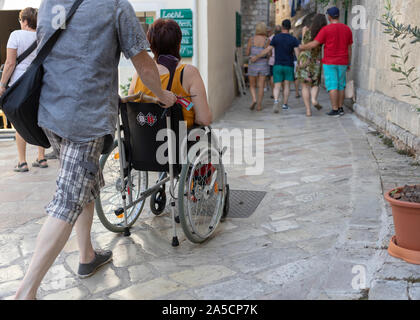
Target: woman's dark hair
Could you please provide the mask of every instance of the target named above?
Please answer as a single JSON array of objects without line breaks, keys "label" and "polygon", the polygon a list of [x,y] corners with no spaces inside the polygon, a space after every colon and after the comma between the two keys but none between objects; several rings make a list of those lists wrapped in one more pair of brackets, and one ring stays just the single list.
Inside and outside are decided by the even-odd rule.
[{"label": "woman's dark hair", "polygon": [[37,13],[38,13],[37,9],[29,7],[24,9],[19,13],[19,17],[22,22],[27,21],[28,27],[35,30],[37,26]]},{"label": "woman's dark hair", "polygon": [[327,26],[328,23],[326,18],[324,14],[317,14],[314,18],[310,27],[311,34],[312,40],[315,39],[315,38],[323,27]]},{"label": "woman's dark hair", "polygon": [[173,20],[169,19],[157,19],[151,26],[148,31],[147,35],[147,39],[150,43],[151,49],[156,59],[161,55],[170,55],[174,56],[180,60],[180,52],[182,37],[182,33],[181,29],[177,23]]}]

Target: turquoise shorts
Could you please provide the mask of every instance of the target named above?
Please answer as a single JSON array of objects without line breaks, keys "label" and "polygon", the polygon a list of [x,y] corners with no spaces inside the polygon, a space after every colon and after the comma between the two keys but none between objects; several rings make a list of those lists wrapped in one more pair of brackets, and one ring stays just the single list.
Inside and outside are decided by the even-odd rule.
[{"label": "turquoise shorts", "polygon": [[348,68],[348,66],[344,65],[325,65],[324,63],[324,70],[325,84],[328,92],[332,90],[337,90],[341,91],[345,90],[346,86],[346,72]]},{"label": "turquoise shorts", "polygon": [[274,65],[273,70],[273,78],[274,83],[280,83],[285,81],[285,80],[293,82],[295,80],[294,75],[294,67],[279,65]]}]

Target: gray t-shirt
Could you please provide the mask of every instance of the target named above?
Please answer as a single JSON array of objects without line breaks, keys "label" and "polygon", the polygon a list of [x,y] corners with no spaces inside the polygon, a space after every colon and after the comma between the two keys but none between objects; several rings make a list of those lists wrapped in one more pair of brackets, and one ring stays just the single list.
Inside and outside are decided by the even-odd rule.
[{"label": "gray t-shirt", "polygon": [[[130,3],[126,0],[84,0],[63,32],[43,64],[45,72],[43,80],[38,117],[38,126],[51,130],[59,136],[73,142],[86,142],[110,134],[114,135],[118,114],[118,67],[122,51],[128,60],[149,47],[144,31]],[[39,9],[37,30],[38,50],[42,47],[55,30],[52,22],[57,21],[57,5],[65,8],[68,14],[75,0],[44,0]]]}]

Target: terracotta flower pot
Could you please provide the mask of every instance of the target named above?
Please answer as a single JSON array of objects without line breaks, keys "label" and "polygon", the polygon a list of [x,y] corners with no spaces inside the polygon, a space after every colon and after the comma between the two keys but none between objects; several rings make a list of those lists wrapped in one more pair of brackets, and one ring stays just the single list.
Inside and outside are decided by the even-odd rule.
[{"label": "terracotta flower pot", "polygon": [[[388,251],[392,256],[402,259],[410,263],[420,264],[420,252],[420,203],[414,203],[396,200],[389,194],[395,190],[391,190],[385,194],[385,199],[391,204],[396,236],[391,241]],[[418,256],[418,259],[413,260],[413,256]],[[397,190],[401,190],[403,188],[397,188]]]}]

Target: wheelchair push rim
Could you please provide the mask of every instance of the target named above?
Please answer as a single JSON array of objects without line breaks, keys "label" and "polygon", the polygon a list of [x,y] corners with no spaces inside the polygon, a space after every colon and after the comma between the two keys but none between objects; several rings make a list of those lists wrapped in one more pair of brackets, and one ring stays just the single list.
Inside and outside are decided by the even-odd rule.
[{"label": "wheelchair push rim", "polygon": [[145,205],[145,200],[141,201],[135,205],[131,207],[125,212],[119,215],[115,214],[115,210],[123,207],[121,191],[122,187],[127,192],[128,206],[130,203],[130,199],[133,201],[139,198],[141,193],[147,189],[148,185],[148,173],[132,169],[130,173],[132,184],[131,191],[128,185],[128,179],[127,174],[124,182],[121,181],[118,142],[114,141],[114,150],[109,154],[101,156],[100,163],[106,183],[95,203],[97,213],[100,220],[105,227],[109,230],[117,233],[124,232],[125,227],[125,213],[127,216],[127,226],[130,227],[134,224],[140,215]]},{"label": "wheelchair push rim", "polygon": [[187,238],[194,243],[201,243],[208,239],[216,230],[222,215],[225,201],[226,185],[224,168],[221,161],[220,155],[215,149],[211,149],[204,147],[193,163],[189,162],[183,166],[179,181],[179,188],[178,192],[179,196],[179,215],[184,232]]}]

